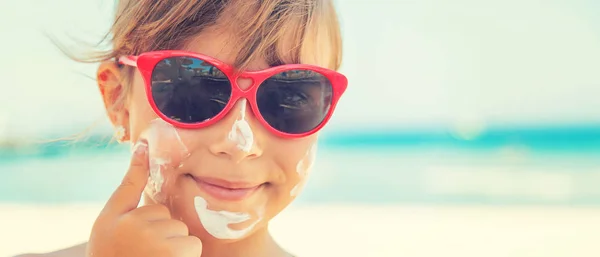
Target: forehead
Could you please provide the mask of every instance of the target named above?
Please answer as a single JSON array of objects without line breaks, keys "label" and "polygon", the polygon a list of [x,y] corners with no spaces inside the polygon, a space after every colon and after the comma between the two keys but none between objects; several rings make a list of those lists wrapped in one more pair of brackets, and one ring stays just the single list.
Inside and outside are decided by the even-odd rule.
[{"label": "forehead", "polygon": [[288,63],[301,63],[300,52],[302,37],[298,35],[304,31],[300,14],[290,15],[298,11],[297,5],[291,4],[285,8],[290,12],[286,17],[282,16],[274,22],[268,13],[273,13],[273,9],[282,4],[282,0],[270,1],[266,4],[252,0],[233,0],[227,3],[222,12],[213,24],[203,29],[197,34],[189,38],[184,45],[184,50],[196,52],[213,57],[231,65],[241,65],[243,69],[250,71],[266,69],[272,66]]},{"label": "forehead", "polygon": [[[218,25],[214,25],[203,30],[198,34],[189,39],[189,40],[184,46],[182,50],[194,52],[209,56],[217,59],[230,65],[234,65],[240,47],[236,47],[231,43],[236,41],[236,35],[233,31]],[[262,70],[270,67],[269,66],[264,56],[257,56],[251,60],[246,70],[250,71],[255,70]]]}]

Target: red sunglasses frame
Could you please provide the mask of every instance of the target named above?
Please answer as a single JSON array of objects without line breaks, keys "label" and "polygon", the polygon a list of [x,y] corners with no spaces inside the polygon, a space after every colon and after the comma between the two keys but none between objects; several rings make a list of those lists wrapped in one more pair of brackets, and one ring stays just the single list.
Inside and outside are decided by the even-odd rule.
[{"label": "red sunglasses frame", "polygon": [[[136,67],[144,78],[146,95],[151,106],[154,112],[162,119],[176,127],[188,129],[195,129],[207,127],[221,120],[235,105],[239,99],[246,98],[250,104],[252,112],[262,125],[266,127],[270,132],[278,136],[286,138],[299,138],[311,135],[323,128],[330,119],[340,98],[347,88],[347,78],[342,74],[332,70],[317,66],[304,64],[289,64],[272,67],[264,70],[256,71],[249,71],[237,72],[234,67],[212,57],[193,52],[177,50],[165,50],[159,51],[146,52],[136,56],[124,56],[119,58],[118,63],[126,65]],[[223,72],[229,80],[232,86],[232,92],[229,100],[224,109],[214,117],[204,122],[194,123],[183,123],[172,119],[163,114],[158,108],[152,96],[151,85],[151,78],[154,67],[161,61],[171,57],[188,57],[197,58],[209,63]],[[331,82],[332,90],[332,94],[331,105],[323,121],[316,127],[310,131],[298,134],[285,133],[274,128],[265,120],[258,109],[256,96],[259,86],[268,78],[281,72],[298,69],[317,72],[324,76]],[[237,82],[239,78],[252,79],[252,85],[246,89],[241,89]]]}]

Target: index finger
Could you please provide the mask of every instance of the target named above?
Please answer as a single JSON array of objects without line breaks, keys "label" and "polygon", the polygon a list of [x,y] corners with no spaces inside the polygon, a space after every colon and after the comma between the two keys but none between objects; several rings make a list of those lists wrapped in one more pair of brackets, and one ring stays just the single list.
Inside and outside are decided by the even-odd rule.
[{"label": "index finger", "polygon": [[123,214],[137,208],[142,194],[147,183],[149,174],[148,149],[147,143],[140,141],[134,147],[134,153],[128,170],[121,183],[113,193],[105,206],[105,210],[119,214]]}]

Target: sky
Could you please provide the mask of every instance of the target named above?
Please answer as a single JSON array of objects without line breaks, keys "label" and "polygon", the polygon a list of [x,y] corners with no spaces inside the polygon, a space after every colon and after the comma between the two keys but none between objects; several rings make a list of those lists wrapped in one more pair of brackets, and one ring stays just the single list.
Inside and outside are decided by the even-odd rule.
[{"label": "sky", "polygon": [[[410,1],[390,0],[337,0],[344,41],[344,59],[341,71],[349,77],[349,87],[328,127],[333,130],[383,128],[404,129],[443,126],[455,126],[466,123],[481,124],[488,126],[537,126],[600,123],[600,28],[599,3],[592,0],[537,1],[533,0],[457,0],[453,1],[435,0]],[[109,128],[94,80],[95,64],[76,64],[65,57],[44,34],[52,34],[75,51],[83,46],[72,41],[70,37],[96,43],[110,26],[113,1],[87,0],[21,0],[17,1],[0,1],[0,29],[4,60],[0,65],[0,138],[72,133],[99,121],[100,128]]]}]

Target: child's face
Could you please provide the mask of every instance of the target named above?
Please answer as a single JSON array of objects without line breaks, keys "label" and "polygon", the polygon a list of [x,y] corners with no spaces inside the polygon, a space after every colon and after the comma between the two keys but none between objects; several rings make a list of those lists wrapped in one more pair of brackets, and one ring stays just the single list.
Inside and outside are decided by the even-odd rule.
[{"label": "child's face", "polygon": [[[183,220],[188,226],[191,234],[199,236],[202,240],[227,239],[239,239],[253,232],[266,229],[266,223],[288,205],[301,189],[314,160],[317,138],[316,134],[298,139],[286,139],[277,137],[271,133],[256,120],[250,109],[243,106],[245,100],[240,100],[227,116],[212,126],[194,130],[171,129],[164,132],[182,134],[181,138],[187,149],[187,157],[180,166],[162,174],[167,183],[163,183],[160,198],[150,189],[145,197],[146,203],[158,203],[166,205],[171,211],[173,218]],[[123,110],[108,112],[114,122],[125,127],[128,131],[130,141],[134,143],[157,117],[147,99],[141,74],[136,70],[128,101]],[[227,46],[228,34],[211,30],[206,30],[193,40],[185,50],[196,52],[213,57],[228,63],[233,63],[234,54],[229,51]],[[247,69],[258,70],[268,68],[265,60],[255,60]],[[252,136],[252,142],[246,142],[246,147],[240,147],[236,137]],[[251,81],[238,81],[242,88],[249,86]],[[112,71],[104,64],[100,67],[99,72]],[[231,190],[216,187],[220,185],[230,188],[250,188]],[[248,131],[240,131],[240,121]]]}]

